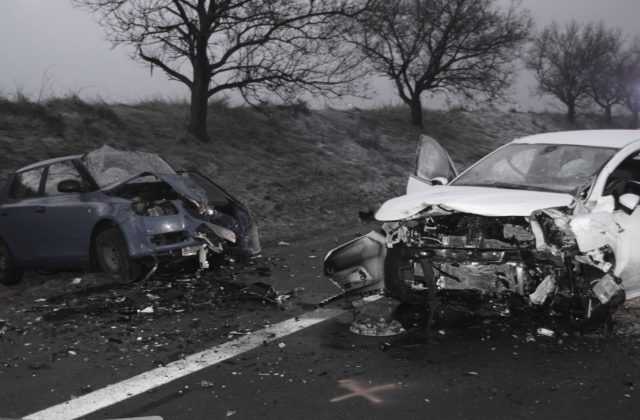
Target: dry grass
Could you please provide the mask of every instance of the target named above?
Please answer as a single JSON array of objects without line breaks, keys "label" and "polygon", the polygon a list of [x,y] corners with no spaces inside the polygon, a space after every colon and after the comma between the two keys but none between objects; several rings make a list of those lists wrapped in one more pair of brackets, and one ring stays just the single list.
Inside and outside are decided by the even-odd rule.
[{"label": "dry grass", "polygon": [[[303,103],[292,106],[269,106],[259,110],[246,107],[231,107],[223,101],[209,107],[209,132],[212,142],[203,144],[186,135],[188,108],[184,102],[153,99],[142,101],[134,105],[109,105],[102,102],[86,102],[73,95],[66,97],[35,103],[25,98],[0,99],[0,179],[19,167],[39,160],[87,151],[102,144],[161,153],[176,168],[198,168],[250,206],[259,223],[265,241],[276,241],[357,223],[357,212],[375,208],[387,199],[403,192],[407,175],[412,169],[416,143],[421,131],[408,124],[408,112],[403,108],[388,107],[375,110],[309,110]],[[537,132],[599,127],[599,119],[585,118],[575,126],[569,126],[561,115],[454,110],[425,112],[426,133],[441,141],[459,167],[466,166],[496,147],[516,137]]]}]

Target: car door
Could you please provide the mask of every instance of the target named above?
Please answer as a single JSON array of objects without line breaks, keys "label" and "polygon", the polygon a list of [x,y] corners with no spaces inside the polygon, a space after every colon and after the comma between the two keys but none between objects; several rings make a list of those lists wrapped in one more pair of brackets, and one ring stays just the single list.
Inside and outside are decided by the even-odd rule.
[{"label": "car door", "polygon": [[581,251],[592,250],[597,251],[606,245],[612,250],[615,257],[614,266],[614,274],[621,279],[627,298],[640,297],[640,248],[637,244],[640,236],[640,207],[627,208],[621,204],[620,199],[624,194],[633,194],[640,197],[640,153],[637,149],[625,153],[625,157],[618,163],[610,169],[605,169],[606,181],[591,213],[577,217],[572,223]]},{"label": "car door", "polygon": [[0,209],[0,234],[11,250],[18,263],[31,263],[38,258],[38,246],[39,234],[38,217],[42,211],[41,204],[41,186],[44,167],[39,167],[20,172],[14,175],[5,201]]},{"label": "car door", "polygon": [[[620,203],[620,198],[627,193],[640,197],[640,152],[636,151],[624,160],[611,174],[605,187],[605,193],[610,193],[614,196],[615,206],[612,216],[617,236],[616,257],[616,273],[622,280],[628,298],[640,295],[640,248],[637,244],[640,237],[640,206],[632,209],[626,208]],[[613,190],[606,192],[607,186]]]},{"label": "car door", "polygon": [[[49,265],[62,265],[75,262],[88,261],[91,232],[96,221],[97,215],[90,194],[86,191],[88,183],[83,178],[73,161],[69,160],[50,164],[44,174],[43,195],[40,201],[41,210],[39,214],[39,238],[42,244],[39,248],[38,257]],[[82,185],[85,191],[79,192],[60,192],[58,188],[59,182],[73,180]]]},{"label": "car door", "polygon": [[423,134],[420,138],[416,156],[415,172],[411,174],[408,181],[406,190],[407,194],[419,191],[434,184],[440,184],[447,183],[457,176],[458,173],[449,155],[443,147],[434,139]]}]

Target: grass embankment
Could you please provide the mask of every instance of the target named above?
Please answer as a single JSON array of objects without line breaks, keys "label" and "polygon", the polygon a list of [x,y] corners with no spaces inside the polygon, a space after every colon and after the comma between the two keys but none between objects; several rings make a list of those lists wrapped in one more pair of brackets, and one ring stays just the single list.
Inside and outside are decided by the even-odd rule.
[{"label": "grass embankment", "polygon": [[425,130],[414,129],[408,122],[408,112],[402,108],[370,110],[309,110],[303,106],[282,107],[274,106],[261,112],[252,108],[212,105],[209,110],[210,143],[203,144],[185,135],[188,108],[186,104],[149,101],[134,105],[87,103],[74,96],[35,103],[25,99],[14,100],[0,99],[0,179],[20,167],[43,159],[84,152],[103,144],[160,153],[176,168],[197,168],[222,185],[250,207],[258,221],[264,243],[278,241],[352,225],[358,221],[358,212],[377,208],[384,201],[403,192],[408,174],[413,168],[416,143],[421,131],[434,137],[449,151],[459,168],[465,167],[499,145],[523,135],[548,131],[605,127],[599,117],[584,118],[575,125],[569,125],[561,114],[508,113],[491,111],[425,111]]}]

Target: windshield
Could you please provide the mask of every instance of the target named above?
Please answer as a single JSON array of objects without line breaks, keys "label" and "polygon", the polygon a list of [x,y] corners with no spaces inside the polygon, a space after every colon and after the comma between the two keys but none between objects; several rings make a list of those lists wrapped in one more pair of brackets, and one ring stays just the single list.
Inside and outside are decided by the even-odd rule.
[{"label": "windshield", "polygon": [[[104,188],[108,186],[127,179],[144,172],[151,172],[157,174],[169,174],[174,175],[177,173],[161,158],[155,154],[142,152],[120,151],[106,145],[85,155],[82,159],[85,166],[100,188]],[[141,177],[138,181],[143,183],[145,177]]]},{"label": "windshield", "polygon": [[491,187],[547,191],[575,194],[591,181],[593,177],[615,153],[617,149],[571,145],[529,144],[512,144],[500,149],[479,162],[453,181],[450,185]]}]

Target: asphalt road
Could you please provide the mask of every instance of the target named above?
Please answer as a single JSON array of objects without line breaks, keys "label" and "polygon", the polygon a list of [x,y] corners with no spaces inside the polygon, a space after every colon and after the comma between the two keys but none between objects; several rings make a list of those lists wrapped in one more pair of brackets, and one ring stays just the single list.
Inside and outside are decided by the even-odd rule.
[{"label": "asphalt road", "polygon": [[[359,419],[382,418],[547,418],[570,419],[599,418],[636,419],[640,408],[636,387],[639,370],[638,336],[580,336],[542,337],[533,335],[525,326],[503,321],[480,321],[439,325],[434,337],[427,334],[419,321],[405,333],[394,337],[364,337],[347,332],[354,315],[349,313],[282,340],[285,346],[270,345],[250,352],[89,416],[93,419],[156,415],[166,419],[260,418]],[[368,313],[388,314],[396,303],[384,299],[368,306]],[[396,317],[407,321],[411,317],[396,313]]]},{"label": "asphalt road", "polygon": [[[640,378],[640,304],[630,300],[616,315],[612,330],[581,334],[544,320],[528,317],[474,317],[445,312],[433,329],[427,329],[423,313],[384,297],[355,313],[343,299],[331,305],[345,310],[339,316],[161,386],[87,416],[90,420],[157,415],[164,419],[273,418],[440,418],[557,418],[568,419],[605,418],[638,419],[640,399],[636,389]],[[67,288],[70,274],[60,274],[41,282],[27,278],[25,290],[1,294],[0,355],[4,363],[0,371],[0,416],[18,418],[179,359],[187,355],[235,339],[239,334],[260,329],[313,310],[313,303],[337,293],[335,288],[321,276],[321,260],[327,250],[354,235],[349,232],[266,249],[265,260],[244,268],[230,267],[217,275],[235,281],[269,283],[282,293],[299,289],[284,306],[263,300],[217,292],[219,300],[194,299],[211,289],[188,289],[156,287],[150,291],[95,284],[75,292]],[[370,337],[353,334],[348,327],[356,319],[396,319],[407,329],[403,334],[386,337]],[[87,304],[97,293],[132,308],[154,307],[154,314],[113,313],[114,306],[107,305],[104,313]],[[553,338],[536,334],[539,326],[554,330]],[[62,311],[66,316],[45,316]]]}]

